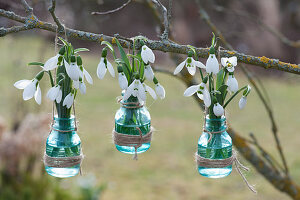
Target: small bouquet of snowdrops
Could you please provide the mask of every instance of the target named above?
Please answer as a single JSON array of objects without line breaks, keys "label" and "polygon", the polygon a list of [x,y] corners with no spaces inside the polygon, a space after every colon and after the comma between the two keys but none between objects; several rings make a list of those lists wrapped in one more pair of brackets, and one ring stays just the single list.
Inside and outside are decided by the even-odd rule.
[{"label": "small bouquet of snowdrops", "polygon": [[[209,118],[219,118],[224,114],[224,110],[234,97],[236,97],[239,93],[243,91],[242,97],[239,102],[240,109],[242,109],[246,106],[247,98],[252,88],[248,85],[243,87],[239,89],[237,80],[234,75],[235,68],[237,65],[237,57],[234,56],[229,58],[225,57],[221,57],[221,68],[216,56],[215,52],[215,36],[213,36],[212,43],[209,52],[209,56],[207,60],[205,65],[199,61],[194,60],[193,56],[197,56],[196,52],[194,48],[190,46],[191,50],[188,54],[188,57],[181,63],[177,66],[174,72],[174,75],[178,74],[185,66],[189,73],[194,76],[198,67],[199,69],[202,82],[198,85],[194,85],[187,88],[184,93],[184,96],[191,96],[196,93],[199,98],[203,101],[205,106],[208,110]],[[227,94],[231,94],[230,98],[226,101]],[[202,69],[206,70],[206,74],[202,73]]]},{"label": "small bouquet of snowdrops", "polygon": [[[58,54],[53,57],[49,58],[45,63],[37,62],[32,62],[27,65],[33,65],[40,66],[42,70],[31,80],[21,80],[16,82],[14,86],[19,89],[23,89],[23,99],[28,100],[34,97],[35,101],[40,105],[42,100],[42,94],[39,85],[45,73],[49,75],[49,78],[51,87],[47,93],[48,98],[55,103],[58,117],[63,118],[69,118],[71,114],[71,108],[78,92],[78,89],[82,94],[86,94],[86,89],[85,80],[92,85],[93,81],[92,78],[83,66],[82,60],[78,52],[85,51],[89,50],[85,48],[74,49],[72,45],[68,42],[61,38],[58,38],[63,42],[63,46],[60,49]],[[53,77],[52,73],[55,73],[55,77]]]}]

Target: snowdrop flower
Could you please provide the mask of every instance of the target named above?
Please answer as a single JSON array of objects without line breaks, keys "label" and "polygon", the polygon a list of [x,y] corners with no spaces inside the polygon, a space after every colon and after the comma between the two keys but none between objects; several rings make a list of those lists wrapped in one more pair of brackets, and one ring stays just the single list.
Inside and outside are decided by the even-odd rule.
[{"label": "snowdrop flower", "polygon": [[78,81],[80,76],[80,70],[76,62],[75,61],[75,55],[73,60],[72,58],[74,57],[72,55],[71,60],[71,64],[69,64],[65,61],[64,60],[65,66],[65,68],[68,75],[73,81]]},{"label": "snowdrop flower", "polygon": [[93,80],[91,76],[88,72],[84,67],[81,67],[80,72],[80,79],[81,77],[83,81],[85,77],[85,79],[86,79],[89,84],[93,84]]},{"label": "snowdrop flower", "polygon": [[125,101],[131,96],[137,97],[140,103],[141,103],[146,100],[146,94],[145,89],[143,85],[140,81],[139,79],[135,79],[129,86],[125,92],[123,97],[123,101],[124,99]]},{"label": "snowdrop flower", "polygon": [[106,58],[107,57],[101,57],[100,61],[97,68],[97,75],[99,79],[103,79],[107,71],[107,68],[112,77],[115,77],[115,72],[112,65]]},{"label": "snowdrop flower", "polygon": [[181,63],[177,66],[174,72],[174,75],[178,74],[184,67],[185,66],[187,67],[188,71],[191,75],[195,75],[196,71],[196,67],[203,68],[205,68],[204,63],[203,65],[200,61],[196,61],[191,57],[193,56],[189,55],[188,58]]},{"label": "snowdrop flower", "polygon": [[150,65],[149,64],[145,66],[145,69],[144,74],[147,80],[149,81],[153,81],[154,75],[154,73]]},{"label": "snowdrop flower", "polygon": [[41,103],[41,90],[39,86],[39,82],[37,78],[32,79],[34,80],[22,80],[18,81],[13,85],[17,88],[20,89],[24,89],[23,94],[23,98],[25,101],[31,99],[33,97],[34,97],[36,102],[40,105]]},{"label": "snowdrop flower", "polygon": [[211,73],[215,74],[216,75],[219,71],[219,64],[217,59],[214,53],[212,53],[214,54],[210,53],[206,63],[206,72],[210,74]]},{"label": "snowdrop flower", "polygon": [[45,62],[44,67],[43,67],[45,71],[49,71],[54,69],[58,67],[59,58],[63,56],[65,52],[65,47],[62,47],[59,52],[58,54],[53,57],[52,57]]},{"label": "snowdrop flower", "polygon": [[68,94],[65,98],[63,102],[63,106],[65,106],[69,109],[72,105],[74,101],[74,95],[72,92]]},{"label": "snowdrop flower", "polygon": [[228,87],[229,91],[233,92],[234,94],[238,89],[238,83],[236,79],[233,74],[229,74],[228,80],[227,80],[226,84]]},{"label": "snowdrop flower", "polygon": [[147,85],[143,83],[143,85],[145,89],[145,91],[149,93],[151,97],[155,100],[157,99],[157,96],[155,92],[152,88]]},{"label": "snowdrop flower", "polygon": [[197,96],[202,100],[203,100],[206,107],[209,107],[211,104],[211,99],[209,91],[207,89],[206,84],[202,82],[202,83],[198,85],[194,85],[187,88],[184,93],[184,96],[189,97],[187,96],[191,96],[197,92]]},{"label": "snowdrop flower", "polygon": [[61,86],[59,85],[57,85],[49,89],[48,94],[47,92],[47,97],[52,101],[57,101],[55,102],[60,103],[62,98],[62,93]]},{"label": "snowdrop flower", "polygon": [[165,90],[163,86],[159,83],[158,82],[155,86],[155,90],[157,94],[160,98],[160,99],[164,99],[165,97]]},{"label": "snowdrop flower", "polygon": [[226,66],[226,69],[230,72],[234,72],[235,68],[235,67],[237,64],[237,57],[235,56],[228,58],[225,57],[221,58],[221,63],[225,68]]},{"label": "snowdrop flower", "polygon": [[246,106],[247,101],[247,97],[246,96],[242,96],[242,97],[239,102],[239,108],[242,109]]},{"label": "snowdrop flower", "polygon": [[79,89],[81,93],[81,94],[85,94],[86,92],[86,86],[82,79],[81,78],[77,81],[73,81],[73,85],[75,89]]},{"label": "snowdrop flower", "polygon": [[155,59],[155,56],[153,52],[150,48],[145,45],[142,46],[141,55],[142,59],[144,63],[148,64],[150,61],[150,63],[154,63]]},{"label": "snowdrop flower", "polygon": [[214,104],[213,111],[216,117],[217,116],[222,116],[224,113],[224,109],[219,103],[215,103],[217,104]]},{"label": "snowdrop flower", "polygon": [[124,73],[125,72],[120,72],[118,76],[118,81],[121,89],[124,90],[128,88],[128,81]]}]

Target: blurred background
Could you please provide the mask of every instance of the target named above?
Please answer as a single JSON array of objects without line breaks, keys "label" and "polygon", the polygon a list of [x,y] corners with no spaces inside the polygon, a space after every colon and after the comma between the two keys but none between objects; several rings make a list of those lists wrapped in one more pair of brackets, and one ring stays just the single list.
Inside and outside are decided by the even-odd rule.
[{"label": "blurred background", "polygon": [[[76,103],[77,117],[80,124],[79,131],[85,156],[82,176],[62,180],[47,176],[41,160],[44,151],[51,115],[51,102],[45,98],[49,85],[45,78],[41,85],[43,98],[41,107],[32,100],[23,102],[22,92],[13,87],[14,82],[21,79],[30,79],[40,70],[36,67],[27,67],[28,62],[37,61],[44,62],[54,54],[54,34],[40,29],[0,37],[0,168],[0,199],[57,199],[61,200],[68,199],[131,199],[200,199],[205,200],[226,199],[258,199],[275,200],[290,199],[287,195],[276,189],[267,181],[245,160],[240,160],[254,170],[246,174],[248,181],[255,184],[259,195],[253,195],[246,187],[238,173],[234,171],[230,176],[222,179],[207,179],[198,174],[193,158],[202,129],[203,114],[195,101],[182,95],[186,87],[180,80],[165,74],[157,73],[160,83],[166,88],[166,99],[154,101],[149,97],[147,103],[152,119],[152,124],[157,130],[152,141],[150,150],[140,156],[137,162],[129,155],[122,154],[115,149],[111,139],[111,132],[114,126],[114,115],[119,106],[116,101],[121,92],[116,79],[106,76],[104,80],[97,79],[96,70],[101,54],[100,44],[70,39],[74,47],[88,47],[90,52],[81,54],[84,66],[94,78],[94,86],[87,86],[87,95],[79,95]],[[300,0],[208,0],[203,5],[211,19],[222,32],[234,49],[242,53],[258,56],[265,56],[296,64],[300,63],[300,49],[288,45],[268,29],[276,30],[291,41],[300,40]],[[89,13],[96,11],[107,11],[121,6],[126,0],[59,0],[57,4],[56,14],[66,26],[70,28],[109,35],[119,34],[126,37],[132,37],[140,34],[154,40],[158,39],[160,25],[156,20],[151,11],[142,0],[135,0],[118,12],[108,15],[93,16]],[[267,70],[254,66],[246,67],[260,78],[269,94],[270,101],[279,130],[279,136],[290,170],[290,175],[296,183],[300,184],[300,162],[299,151],[300,133],[299,114],[300,85],[298,76],[274,70]],[[238,98],[227,108],[227,117],[232,127],[245,137],[249,137],[250,132],[254,133],[260,144],[278,160],[280,160],[270,126],[270,122],[263,106],[254,90],[248,98],[248,104],[244,110],[238,110]],[[211,37],[211,30],[199,16],[197,4],[192,0],[174,0],[172,8],[171,29],[173,40],[181,44],[188,44],[199,47],[209,47]],[[54,23],[48,11],[50,1],[33,0],[28,2],[39,19]],[[155,52],[156,60],[154,65],[173,71],[176,66],[167,53]],[[0,8],[25,16],[24,11],[18,0],[0,0]],[[237,66],[237,76],[240,86],[247,84],[247,79]],[[0,26],[7,27],[17,24],[0,16]],[[168,1],[161,1],[167,7]]]}]

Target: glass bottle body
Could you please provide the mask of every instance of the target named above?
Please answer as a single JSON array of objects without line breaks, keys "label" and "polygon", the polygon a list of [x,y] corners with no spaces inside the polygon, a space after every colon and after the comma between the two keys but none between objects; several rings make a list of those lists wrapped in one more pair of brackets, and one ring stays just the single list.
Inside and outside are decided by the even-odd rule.
[{"label": "glass bottle body", "polygon": [[[59,118],[55,115],[54,120],[53,128],[49,135],[47,139],[46,146],[46,154],[51,157],[58,157],[58,158],[78,156],[81,154],[81,141],[78,135],[75,130],[75,119],[73,115],[69,118]],[[45,168],[48,174],[54,176],[54,177],[65,178],[74,176],[78,174],[80,169],[80,163],[71,167],[62,168],[45,166]],[[61,131],[68,131],[66,132],[59,132]]]},{"label": "glass bottle body", "polygon": [[[198,155],[205,158],[212,159],[224,159],[228,158],[232,156],[232,140],[226,130],[227,128],[226,123],[226,119],[223,115],[221,118],[209,118],[209,116],[206,116],[205,129],[209,132],[221,132],[219,133],[212,133],[212,137],[209,142],[210,134],[204,131],[200,137],[198,141]],[[232,169],[232,165],[222,168],[210,168],[198,166],[198,172],[203,176],[210,178],[221,178],[227,176],[231,173]]]},{"label": "glass bottle body", "polygon": [[[128,100],[124,101],[122,100],[120,109],[116,112],[115,119],[115,131],[122,134],[133,135],[140,135],[138,128],[141,130],[142,134],[143,135],[147,134],[151,129],[151,119],[150,114],[145,106],[137,106],[139,100],[135,97],[131,96]],[[135,154],[135,149],[134,145],[122,146],[115,144],[117,150],[123,153],[130,154]],[[144,143],[139,147],[137,149],[137,153],[142,153],[146,151],[150,148],[150,142],[148,143]]]}]

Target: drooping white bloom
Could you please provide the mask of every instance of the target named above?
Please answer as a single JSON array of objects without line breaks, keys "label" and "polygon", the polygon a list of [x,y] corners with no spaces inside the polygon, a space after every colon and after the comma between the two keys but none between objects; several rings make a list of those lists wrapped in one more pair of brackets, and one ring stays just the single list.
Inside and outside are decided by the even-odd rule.
[{"label": "drooping white bloom", "polygon": [[97,68],[97,75],[99,79],[103,79],[107,71],[107,68],[112,77],[115,77],[115,72],[112,65],[106,58],[102,57],[101,58]]},{"label": "drooping white bloom", "polygon": [[247,101],[247,97],[246,96],[242,96],[239,102],[239,108],[242,109],[246,106]]},{"label": "drooping white bloom", "polygon": [[81,93],[81,94],[85,94],[86,92],[86,86],[84,82],[82,81],[80,81],[79,84],[79,89]]},{"label": "drooping white bloom", "polygon": [[40,106],[41,102],[41,91],[38,82],[38,81],[36,78],[32,80],[22,80],[18,81],[13,85],[17,88],[20,89],[24,89],[23,94],[23,98],[25,101],[30,99],[34,97],[35,97],[35,100]]},{"label": "drooping white bloom", "polygon": [[226,66],[226,68],[229,72],[233,72],[235,69],[236,64],[237,66],[237,58],[238,57],[234,56],[229,58],[225,57],[221,58],[221,63],[225,68]]},{"label": "drooping white bloom", "polygon": [[41,90],[39,86],[39,85],[38,83],[34,96],[36,103],[40,105],[41,103]]},{"label": "drooping white bloom", "polygon": [[149,64],[145,66],[145,69],[144,74],[147,80],[149,81],[153,81],[154,75],[154,73],[150,65]]},{"label": "drooping white bloom", "polygon": [[156,100],[157,98],[157,96],[154,90],[149,86],[144,83],[143,84],[143,85],[145,89],[145,91],[149,93],[152,98]]},{"label": "drooping white bloom", "polygon": [[222,116],[224,113],[224,109],[219,103],[215,103],[217,104],[214,104],[213,111],[216,117],[217,116]]},{"label": "drooping white bloom", "polygon": [[57,85],[49,89],[48,94],[47,92],[47,96],[51,101],[55,101],[54,100],[58,103],[60,103],[60,102],[62,98],[62,93],[61,86],[59,85]]},{"label": "drooping white bloom", "polygon": [[118,81],[121,89],[124,90],[128,88],[128,81],[124,73],[125,72],[121,72],[119,73],[118,74]]},{"label": "drooping white bloom", "polygon": [[155,59],[155,56],[153,52],[150,48],[145,45],[142,46],[141,55],[142,59],[144,63],[148,64],[150,61],[150,63],[154,63]]},{"label": "drooping white bloom", "polygon": [[194,85],[187,88],[184,93],[184,96],[189,97],[187,96],[191,96],[197,92],[197,96],[204,101],[205,106],[208,107],[211,105],[211,99],[209,91],[207,89],[206,84],[202,82],[202,83],[198,85]]},{"label": "drooping white bloom", "polygon": [[185,66],[187,67],[188,71],[191,75],[195,75],[196,71],[196,67],[201,68],[205,68],[205,65],[199,61],[195,61],[192,57],[189,57],[177,66],[174,72],[174,75],[178,74],[184,67]]},{"label": "drooping white bloom", "polygon": [[165,97],[165,90],[163,86],[159,83],[158,82],[155,86],[155,88],[156,94],[161,98],[159,99],[164,99]]},{"label": "drooping white bloom", "polygon": [[238,83],[235,77],[233,76],[235,75],[229,75],[228,79],[226,83],[226,84],[228,87],[229,91],[233,92],[234,94],[238,89]]},{"label": "drooping white bloom", "polygon": [[83,81],[84,79],[85,78],[89,84],[93,84],[93,80],[91,76],[85,68],[83,66],[83,71],[80,70],[80,76],[82,79]]},{"label": "drooping white bloom", "polygon": [[72,105],[74,101],[74,94],[73,93],[69,93],[65,98],[63,102],[63,106],[67,106],[65,107],[70,108]]},{"label": "drooping white bloom", "polygon": [[56,55],[53,57],[52,57],[46,61],[44,65],[44,69],[45,71],[49,71],[54,69],[58,67],[58,58],[62,55],[58,54]]},{"label": "drooping white bloom", "polygon": [[71,62],[71,64],[69,64],[65,61],[64,60],[65,66],[65,68],[68,75],[73,81],[78,81],[80,76],[80,70],[77,64],[75,63],[77,62]]},{"label": "drooping white bloom", "polygon": [[145,101],[146,99],[146,94],[145,89],[143,85],[140,81],[139,79],[135,79],[129,86],[125,92],[123,98],[125,100],[126,100],[131,96],[137,97],[140,103]]},{"label": "drooping white bloom", "polygon": [[212,73],[216,75],[219,71],[219,64],[217,59],[215,55],[216,54],[210,54],[207,60],[206,65],[206,72],[208,73]]}]

